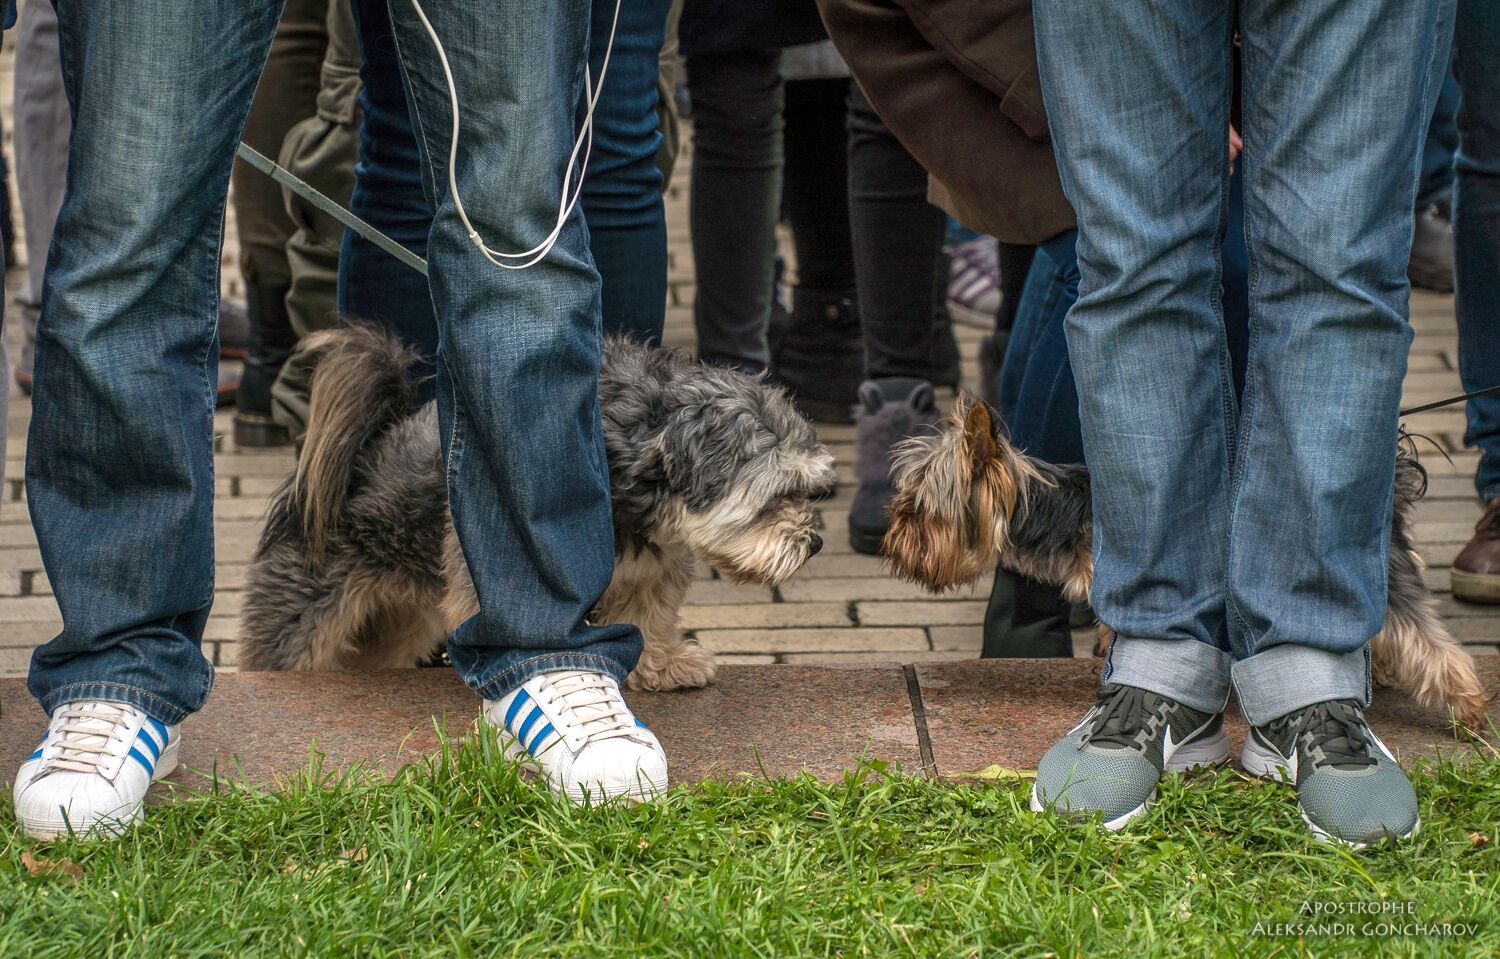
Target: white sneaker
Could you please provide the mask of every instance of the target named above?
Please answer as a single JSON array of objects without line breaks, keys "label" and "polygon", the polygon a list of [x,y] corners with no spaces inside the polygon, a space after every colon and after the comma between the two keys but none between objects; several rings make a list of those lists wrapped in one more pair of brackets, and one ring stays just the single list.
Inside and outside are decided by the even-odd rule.
[{"label": "white sneaker", "polygon": [[621,798],[627,801],[644,801],[665,791],[668,784],[666,757],[657,738],[627,707],[616,680],[601,672],[568,669],[542,673],[501,699],[484,701],[485,719],[501,731],[507,757],[536,766],[554,790],[577,802]]},{"label": "white sneaker", "polygon": [[99,701],[74,701],[57,707],[41,744],[19,767],[14,788],[15,812],[24,831],[33,838],[48,839],[74,834],[110,839],[123,833],[141,818],[144,800],[150,784],[176,768],[180,738],[177,726],[167,726],[127,704]]}]

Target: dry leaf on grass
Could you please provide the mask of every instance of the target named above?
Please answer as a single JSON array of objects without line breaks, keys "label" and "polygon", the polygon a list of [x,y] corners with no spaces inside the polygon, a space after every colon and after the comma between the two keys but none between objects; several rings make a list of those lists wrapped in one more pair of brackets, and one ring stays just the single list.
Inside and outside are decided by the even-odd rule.
[{"label": "dry leaf on grass", "polygon": [[21,863],[32,877],[64,876],[75,881],[83,879],[83,870],[75,863],[70,860],[49,861],[36,858],[30,851],[21,853]]}]

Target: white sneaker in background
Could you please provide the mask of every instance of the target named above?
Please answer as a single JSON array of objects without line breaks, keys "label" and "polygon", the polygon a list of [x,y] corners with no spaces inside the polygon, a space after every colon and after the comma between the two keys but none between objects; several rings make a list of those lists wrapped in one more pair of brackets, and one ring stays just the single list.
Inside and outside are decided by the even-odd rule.
[{"label": "white sneaker in background", "polygon": [[949,310],[955,321],[993,332],[1001,299],[997,241],[991,236],[981,236],[950,248],[950,275],[947,296]]}]

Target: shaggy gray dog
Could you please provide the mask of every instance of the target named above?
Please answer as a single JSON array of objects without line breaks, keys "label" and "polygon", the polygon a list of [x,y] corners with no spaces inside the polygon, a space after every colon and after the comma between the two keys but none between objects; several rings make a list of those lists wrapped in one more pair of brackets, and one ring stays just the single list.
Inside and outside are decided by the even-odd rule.
[{"label": "shaggy gray dog", "polygon": [[[449,515],[434,404],[417,409],[409,370],[416,357],[389,335],[367,326],[353,325],[311,336],[301,349],[317,354],[308,431],[296,472],[275,494],[250,573],[243,619],[242,666],[251,669],[334,669],[412,666],[433,655],[453,628],[478,611],[475,593]],[[787,579],[822,547],[810,498],[834,485],[833,457],[782,391],[745,374],[699,364],[669,350],[648,350],[621,340],[605,343],[599,394],[612,490],[616,547],[615,575],[591,620],[635,623],[644,632],[644,651],[628,682],[632,688],[659,690],[705,685],[715,674],[712,653],[678,634],[678,613],[698,559],[732,580],[775,585]]]},{"label": "shaggy gray dog", "polygon": [[[882,547],[889,566],[899,576],[937,593],[974,580],[999,559],[1006,567],[1038,580],[1060,585],[1070,601],[1086,601],[1092,581],[1092,518],[1088,472],[1084,466],[1055,466],[1030,457],[1010,443],[996,414],[987,405],[964,397],[935,434],[909,441],[896,455],[897,495],[889,510],[892,522]],[[1479,681],[1472,658],[1446,629],[1422,576],[1423,562],[1410,536],[1414,507],[1425,491],[1425,476],[1408,439],[1398,449],[1388,565],[1388,603],[1384,629],[1371,640],[1372,670],[1376,680],[1401,689],[1423,704],[1449,706],[1458,722],[1482,729],[1490,696]],[[1113,636],[1102,626],[1098,652],[1103,653]]]}]

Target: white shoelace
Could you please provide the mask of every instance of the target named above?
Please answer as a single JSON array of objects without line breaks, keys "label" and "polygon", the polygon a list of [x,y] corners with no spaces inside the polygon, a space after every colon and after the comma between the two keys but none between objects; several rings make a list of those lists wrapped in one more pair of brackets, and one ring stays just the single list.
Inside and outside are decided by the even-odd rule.
[{"label": "white shoelace", "polygon": [[55,732],[49,735],[49,744],[58,748],[43,764],[46,771],[61,770],[95,774],[105,762],[126,752],[130,746],[120,734],[134,718],[127,707],[104,702],[83,702],[62,705],[60,709],[62,722]]},{"label": "white shoelace", "polygon": [[560,671],[544,674],[544,690],[550,704],[561,703],[573,716],[586,744],[590,744],[606,739],[622,737],[639,738],[638,728],[616,685],[606,675],[585,671]]}]

